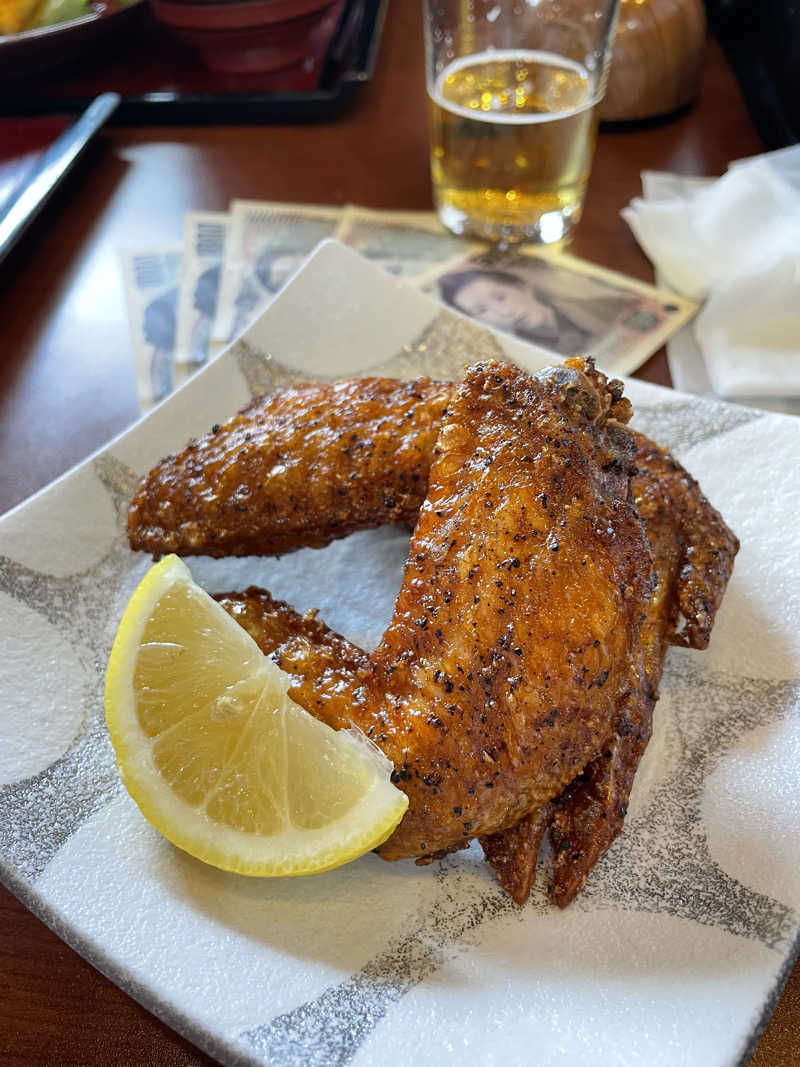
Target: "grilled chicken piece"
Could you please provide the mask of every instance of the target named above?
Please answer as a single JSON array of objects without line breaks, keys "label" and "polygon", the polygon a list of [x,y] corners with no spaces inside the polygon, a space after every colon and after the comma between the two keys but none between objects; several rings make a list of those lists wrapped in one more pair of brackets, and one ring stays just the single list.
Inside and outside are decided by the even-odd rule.
[{"label": "grilled chicken piece", "polygon": [[424,498],[433,446],[454,385],[423,378],[408,382],[382,378],[369,378],[332,384],[303,384],[258,398],[229,421],[189,444],[182,453],[166,457],[145,479],[129,508],[128,531],[131,548],[155,554],[276,555],[302,547],[319,547],[356,530],[391,523],[412,526]]},{"label": "grilled chicken piece", "polygon": [[[397,782],[411,798],[403,822],[380,851],[386,858],[423,857],[508,827],[558,794],[601,749],[635,683],[640,624],[652,587],[650,554],[638,516],[628,500],[633,441],[615,417],[629,412],[617,389],[592,369],[559,368],[533,379],[514,366],[487,362],[472,369],[450,405],[435,446],[426,499],[420,511],[392,621],[377,649],[346,679],[336,663],[340,647],[334,638],[301,647],[306,661],[295,696],[309,711],[338,728],[353,722],[380,746],[394,765]],[[293,671],[291,648],[280,650],[281,665]],[[318,659],[309,673],[308,656]]]}]

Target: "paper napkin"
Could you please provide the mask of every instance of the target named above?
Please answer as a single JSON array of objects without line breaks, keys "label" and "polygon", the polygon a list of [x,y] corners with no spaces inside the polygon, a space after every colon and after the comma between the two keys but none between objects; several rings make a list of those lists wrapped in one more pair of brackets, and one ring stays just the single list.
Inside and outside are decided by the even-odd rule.
[{"label": "paper napkin", "polygon": [[648,173],[642,176],[645,198],[636,198],[621,212],[666,284],[695,299],[706,299],[692,330],[702,356],[709,384],[715,393],[732,399],[777,398],[800,398],[800,146],[732,164],[726,175],[714,182]]}]

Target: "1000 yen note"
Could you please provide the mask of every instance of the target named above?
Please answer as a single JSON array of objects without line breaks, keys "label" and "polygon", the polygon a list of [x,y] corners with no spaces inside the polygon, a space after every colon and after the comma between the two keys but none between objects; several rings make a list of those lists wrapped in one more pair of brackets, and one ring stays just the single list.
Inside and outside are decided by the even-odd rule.
[{"label": "1000 yen note", "polygon": [[231,204],[230,221],[217,310],[212,335],[215,345],[228,344],[256,319],[292,274],[320,241],[333,235],[339,220],[340,208],[235,200]]},{"label": "1000 yen note", "polygon": [[456,256],[486,246],[472,245],[446,231],[434,212],[398,212],[374,211],[351,205],[346,207],[335,235],[337,239],[353,248],[362,255],[396,276],[413,278],[429,271],[434,265],[446,262]]},{"label": "1000 yen note", "polygon": [[229,220],[227,213],[205,212],[189,212],[185,218],[182,269],[178,302],[175,359],[176,382],[179,383],[208,361],[212,329],[217,309],[222,266]]},{"label": "1000 yen note", "polygon": [[124,251],[122,255],[123,277],[139,399],[141,410],[145,411],[169,394],[174,386],[174,356],[176,336],[176,320],[182,253],[180,247],[167,247],[158,249]]},{"label": "1000 yen note", "polygon": [[413,282],[418,288],[455,310],[481,322],[564,357],[579,354],[592,355],[603,369],[612,374],[629,374],[638,367],[697,312],[697,305],[685,298],[565,254],[528,249],[507,254],[473,253],[456,259]]}]

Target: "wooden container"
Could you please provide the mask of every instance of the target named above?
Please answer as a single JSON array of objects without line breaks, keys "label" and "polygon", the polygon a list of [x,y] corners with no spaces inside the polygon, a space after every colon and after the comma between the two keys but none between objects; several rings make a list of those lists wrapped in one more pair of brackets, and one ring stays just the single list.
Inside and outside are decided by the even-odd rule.
[{"label": "wooden container", "polygon": [[706,29],[705,13],[701,0],[621,0],[618,25],[607,90],[598,112],[602,121],[623,121],[652,118],[670,113],[690,103],[696,95],[703,58]]}]

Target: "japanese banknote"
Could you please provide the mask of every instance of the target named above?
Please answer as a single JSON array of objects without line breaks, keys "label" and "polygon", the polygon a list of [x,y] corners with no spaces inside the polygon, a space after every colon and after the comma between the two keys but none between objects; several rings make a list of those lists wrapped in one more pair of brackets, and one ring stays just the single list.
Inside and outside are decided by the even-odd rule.
[{"label": "japanese banknote", "polygon": [[335,235],[337,240],[353,248],[366,258],[393,274],[407,279],[416,277],[459,254],[463,255],[466,247],[464,240],[452,235],[443,228],[436,215],[430,212],[383,212],[348,206],[344,210]]},{"label": "japanese banknote", "polygon": [[386,271],[412,283],[455,310],[562,355],[582,351],[602,359],[614,350],[614,367],[631,371],[653,353],[696,309],[689,301],[566,255],[525,251],[499,257],[485,246],[468,243],[446,231],[433,212],[385,212],[353,206],[337,207],[234,200],[228,212],[193,212],[186,215],[183,247],[127,252],[123,256],[126,295],[141,407],[146,410],[243,332],[254,321],[321,240],[334,236]]}]

